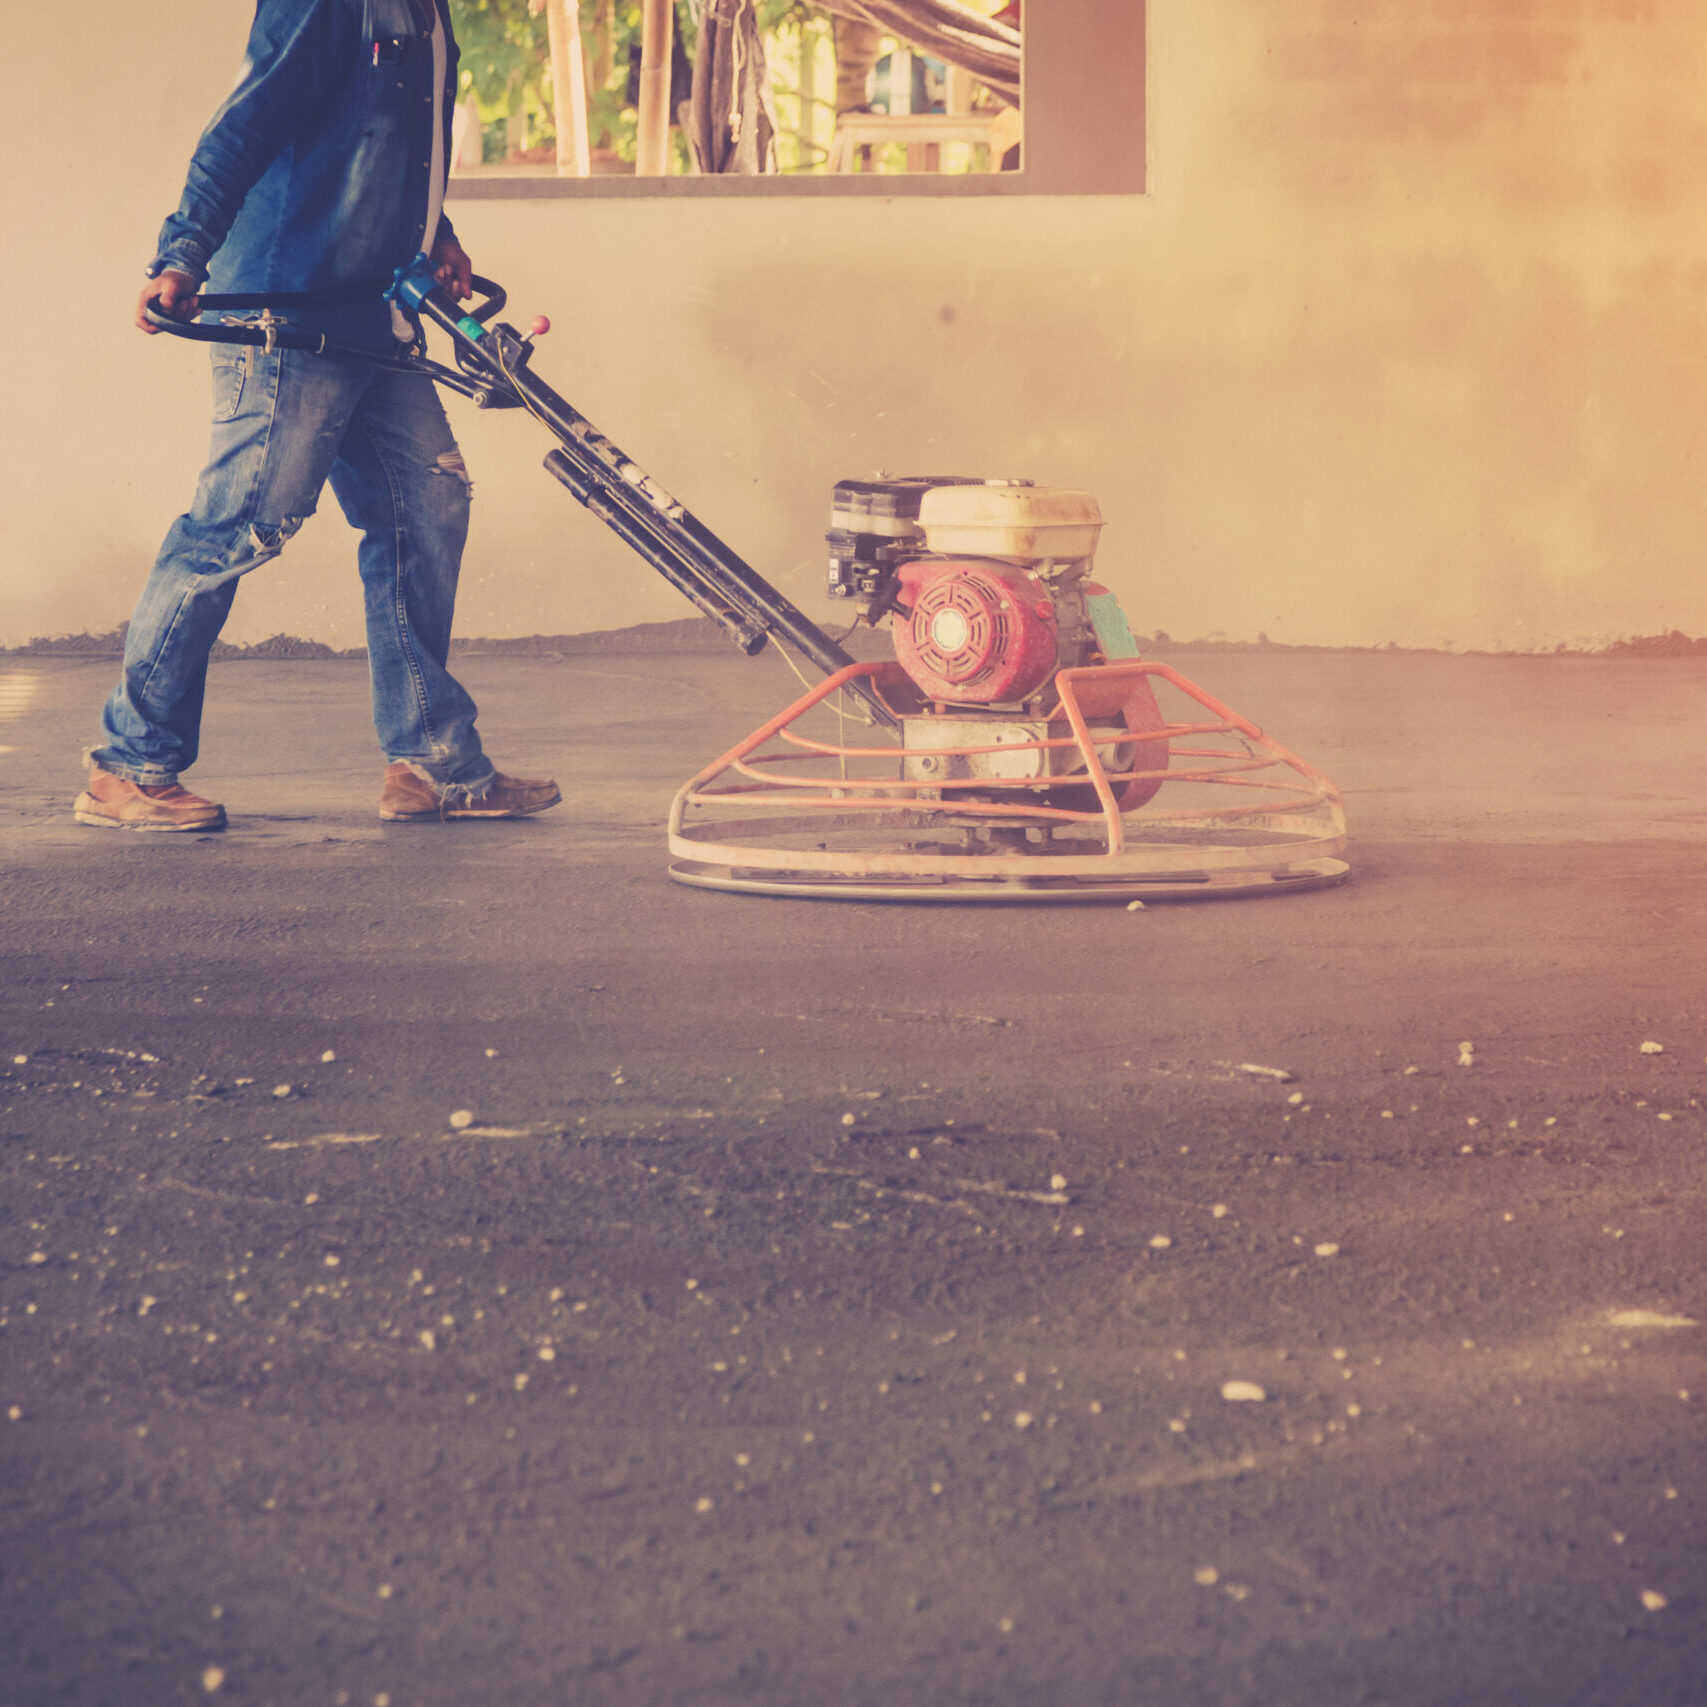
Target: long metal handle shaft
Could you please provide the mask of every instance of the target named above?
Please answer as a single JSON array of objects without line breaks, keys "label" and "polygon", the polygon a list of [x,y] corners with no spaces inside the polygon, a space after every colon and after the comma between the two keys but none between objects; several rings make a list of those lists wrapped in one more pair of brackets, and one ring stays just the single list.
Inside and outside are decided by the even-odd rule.
[{"label": "long metal handle shaft", "polygon": [[629,512],[649,513],[660,535],[689,571],[712,579],[762,619],[762,626],[787,638],[826,674],[832,674],[855,660],[611,441],[536,376],[524,369],[509,378],[530,409],[555,432],[568,456]]},{"label": "long metal handle shaft", "polygon": [[766,630],[714,596],[704,581],[685,571],[673,555],[655,539],[643,518],[632,517],[619,501],[614,502],[603,483],[592,479],[561,447],[546,454],[545,467],[591,512],[664,576],[674,587],[728,632],[742,651],[751,656],[766,645]]},{"label": "long metal handle shaft", "polygon": [[[488,328],[462,315],[436,287],[421,294],[417,306],[443,326],[500,383],[508,387],[557,437],[562,448],[547,457],[547,469],[694,603],[730,631],[743,651],[757,651],[767,631],[787,639],[828,676],[856,661],[851,656],[526,365],[531,349],[507,326]],[[898,729],[897,718],[862,681],[849,688],[881,726]]]}]

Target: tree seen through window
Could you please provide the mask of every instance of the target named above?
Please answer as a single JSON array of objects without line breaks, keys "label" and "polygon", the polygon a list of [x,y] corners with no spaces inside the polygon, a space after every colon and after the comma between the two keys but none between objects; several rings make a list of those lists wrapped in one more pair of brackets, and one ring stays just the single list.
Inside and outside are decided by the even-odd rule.
[{"label": "tree seen through window", "polygon": [[454,171],[461,177],[894,174],[962,174],[1016,170],[1020,164],[1020,0],[448,0],[462,55]]}]

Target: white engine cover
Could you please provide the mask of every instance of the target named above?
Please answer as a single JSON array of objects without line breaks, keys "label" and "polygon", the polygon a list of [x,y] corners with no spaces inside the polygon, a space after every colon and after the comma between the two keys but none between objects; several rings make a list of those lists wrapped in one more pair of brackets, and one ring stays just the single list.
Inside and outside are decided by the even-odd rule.
[{"label": "white engine cover", "polygon": [[930,553],[952,557],[989,557],[1022,563],[1081,560],[1093,557],[1104,521],[1096,497],[1085,491],[1018,484],[991,483],[932,487],[921,499],[918,518]]}]

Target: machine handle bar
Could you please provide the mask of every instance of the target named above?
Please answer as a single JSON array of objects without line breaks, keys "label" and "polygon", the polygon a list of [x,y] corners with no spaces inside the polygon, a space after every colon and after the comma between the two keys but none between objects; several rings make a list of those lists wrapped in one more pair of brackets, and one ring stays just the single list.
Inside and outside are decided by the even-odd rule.
[{"label": "machine handle bar", "polygon": [[[389,281],[377,280],[329,291],[292,293],[220,293],[199,295],[196,300],[201,314],[233,310],[263,313],[260,321],[214,322],[180,319],[162,312],[151,303],[144,308],[145,317],[154,328],[192,341],[296,349],[387,365],[390,358],[382,353],[338,342],[310,329],[271,320],[269,311],[325,305],[340,301],[381,295]],[[470,282],[483,300],[471,307],[458,309],[458,314],[484,325],[507,304],[507,292],[495,282],[475,274]]]}]

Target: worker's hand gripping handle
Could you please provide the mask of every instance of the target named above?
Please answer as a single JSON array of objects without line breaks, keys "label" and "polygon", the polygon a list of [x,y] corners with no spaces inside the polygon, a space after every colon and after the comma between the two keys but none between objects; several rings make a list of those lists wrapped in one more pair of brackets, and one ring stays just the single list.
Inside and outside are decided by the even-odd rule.
[{"label": "worker's hand gripping handle", "polygon": [[411,314],[428,317],[456,336],[477,345],[486,332],[486,322],[506,305],[507,297],[503,288],[494,282],[478,275],[471,276],[472,287],[482,300],[470,307],[459,306],[439,284],[433,267],[426,254],[417,254],[408,266],[398,269],[386,294]]}]

